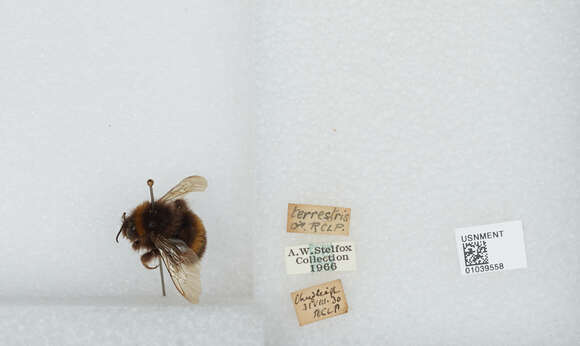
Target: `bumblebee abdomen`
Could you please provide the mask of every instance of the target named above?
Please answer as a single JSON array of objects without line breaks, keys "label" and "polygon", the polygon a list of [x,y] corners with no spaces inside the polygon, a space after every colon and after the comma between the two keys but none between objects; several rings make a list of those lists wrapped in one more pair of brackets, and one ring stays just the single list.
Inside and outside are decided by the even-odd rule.
[{"label": "bumblebee abdomen", "polygon": [[206,231],[202,221],[193,211],[191,211],[184,200],[179,199],[174,202],[177,209],[183,211],[183,217],[181,225],[180,224],[179,238],[183,240],[196,254],[200,259],[203,255],[206,247]]},{"label": "bumblebee abdomen", "polygon": [[200,258],[202,257],[205,251],[207,241],[205,228],[200,218],[192,212],[191,213],[193,216],[194,231],[194,235],[191,243],[189,246],[198,256]]}]

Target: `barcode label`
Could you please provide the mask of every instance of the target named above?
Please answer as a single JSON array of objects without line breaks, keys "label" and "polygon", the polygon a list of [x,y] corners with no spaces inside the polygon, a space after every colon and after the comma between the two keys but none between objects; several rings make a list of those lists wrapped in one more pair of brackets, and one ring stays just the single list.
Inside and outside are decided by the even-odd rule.
[{"label": "barcode label", "polygon": [[511,269],[526,268],[527,264],[523,235],[523,226],[521,221],[508,222],[486,225],[459,228],[455,230],[458,255],[462,275],[467,275],[478,274]]}]

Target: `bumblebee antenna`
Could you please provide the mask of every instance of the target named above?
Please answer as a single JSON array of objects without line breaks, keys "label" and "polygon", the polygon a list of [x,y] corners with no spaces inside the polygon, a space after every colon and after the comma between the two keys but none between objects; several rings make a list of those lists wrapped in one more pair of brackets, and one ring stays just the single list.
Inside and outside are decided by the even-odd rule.
[{"label": "bumblebee antenna", "polygon": [[147,185],[149,186],[151,202],[151,207],[153,207],[154,201],[154,197],[152,187],[154,183],[154,181],[152,179],[148,179],[147,181]]},{"label": "bumblebee antenna", "polygon": [[[123,227],[122,225],[116,237],[116,242],[119,243],[118,238],[122,231]],[[122,218],[123,218],[123,223],[125,220],[125,218],[126,214],[124,211]]]},{"label": "bumblebee antenna", "polygon": [[117,234],[116,238],[116,242],[119,243],[118,239],[120,234],[121,234],[122,230],[122,225],[118,233]]}]

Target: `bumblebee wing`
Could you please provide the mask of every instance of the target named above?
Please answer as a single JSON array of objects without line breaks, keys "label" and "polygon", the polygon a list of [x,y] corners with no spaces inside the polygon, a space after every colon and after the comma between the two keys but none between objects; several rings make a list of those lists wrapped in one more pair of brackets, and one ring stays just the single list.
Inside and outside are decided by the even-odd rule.
[{"label": "bumblebee wing", "polygon": [[200,176],[190,176],[185,178],[158,200],[167,202],[174,200],[187,193],[192,192],[204,191],[207,187],[207,181],[204,177]]},{"label": "bumblebee wing", "polygon": [[193,250],[186,245],[182,240],[176,239],[169,239],[161,236],[156,238],[152,241],[159,250],[173,282],[178,291],[190,302],[194,304],[198,303],[201,292],[200,265],[200,260]]}]

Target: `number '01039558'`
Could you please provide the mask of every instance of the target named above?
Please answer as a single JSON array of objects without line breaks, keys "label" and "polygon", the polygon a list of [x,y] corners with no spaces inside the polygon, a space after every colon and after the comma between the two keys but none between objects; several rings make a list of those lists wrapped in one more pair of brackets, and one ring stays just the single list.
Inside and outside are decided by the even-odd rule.
[{"label": "number '01039558'", "polygon": [[504,264],[502,263],[497,263],[495,264],[488,264],[484,265],[476,266],[465,267],[465,272],[466,274],[475,273],[479,273],[483,272],[494,271],[503,270],[504,268]]}]

